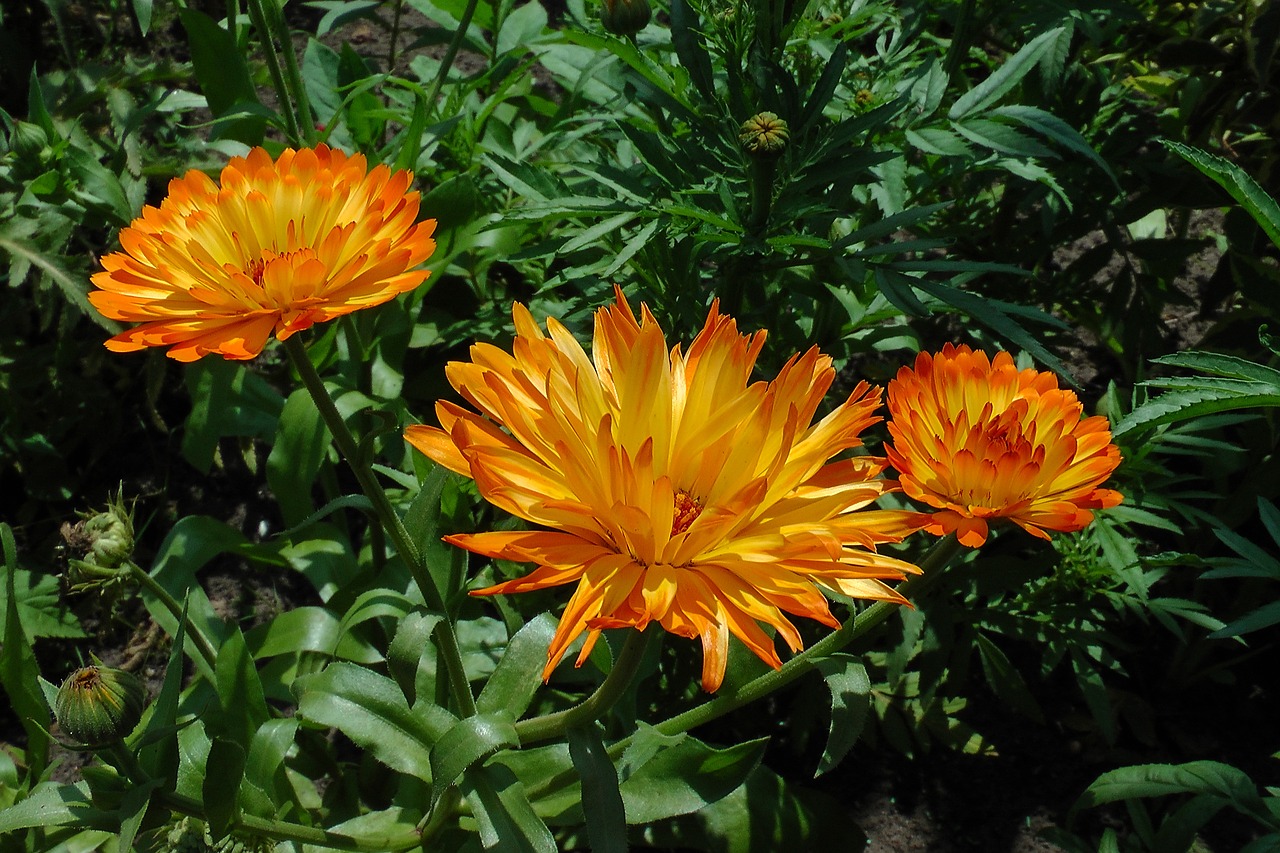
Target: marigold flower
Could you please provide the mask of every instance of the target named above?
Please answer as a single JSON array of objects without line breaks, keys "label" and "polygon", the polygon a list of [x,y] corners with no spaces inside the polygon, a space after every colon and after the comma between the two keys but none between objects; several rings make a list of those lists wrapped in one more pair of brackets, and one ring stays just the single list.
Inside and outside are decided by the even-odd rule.
[{"label": "marigold flower", "polygon": [[894,443],[885,449],[906,494],[937,509],[925,529],[940,536],[955,531],[961,544],[976,548],[985,542],[990,520],[1005,518],[1037,537],[1048,539],[1046,530],[1077,531],[1093,521],[1092,510],[1113,507],[1123,499],[1119,492],[1098,488],[1122,460],[1103,416],[1081,419],[1083,407],[1073,391],[1060,389],[1053,373],[1017,369],[1009,353],[1000,351],[992,361],[983,353],[947,344],[938,355],[918,354],[914,368],[904,366],[888,385],[889,429]]},{"label": "marigold flower", "polygon": [[434,220],[416,223],[419,195],[408,190],[412,174],[378,165],[370,172],[362,155],[349,156],[320,144],[314,149],[286,149],[274,163],[263,148],[255,148],[245,157],[233,157],[216,183],[198,169],[170,182],[168,195],[158,207],[148,206],[119,236],[124,251],[105,256],[88,298],[103,315],[116,320],[143,323],[106,341],[107,348],[119,352],[169,345],[169,357],[188,362],[214,352],[232,360],[258,356],[272,332],[281,340],[318,322],[382,303],[419,285],[429,273],[413,269],[433,253]]},{"label": "marigold flower", "polygon": [[451,535],[446,541],[480,554],[539,565],[524,577],[472,592],[477,595],[519,592],[577,583],[550,645],[545,679],[577,637],[588,634],[577,665],[586,659],[603,628],[644,628],[654,621],[673,634],[702,640],[702,687],[713,692],[723,681],[730,633],[774,668],[782,663],[761,623],[774,627],[794,652],[804,646],[787,613],[839,627],[821,590],[859,598],[904,601],[882,580],[898,580],[918,567],[873,551],[877,543],[896,541],[919,527],[918,513],[861,509],[897,485],[878,478],[887,460],[863,455],[830,462],[835,454],[860,445],[858,434],[875,421],[881,392],[862,382],[842,405],[815,424],[812,419],[835,375],[831,360],[814,349],[792,358],[772,382],[747,383],[766,334],[740,335],[735,322],[713,304],[704,327],[687,349],[668,348],[661,329],[645,306],[638,321],[619,289],[617,303],[597,312],[591,358],[563,326],[551,318],[545,335],[524,306],[514,305],[515,338],[512,354],[483,343],[471,348],[472,361],[448,364],[447,378],[483,416],[442,400],[435,409],[443,429],[415,425],[406,430],[407,441],[435,461],[474,480],[485,499],[518,517],[548,529]]}]

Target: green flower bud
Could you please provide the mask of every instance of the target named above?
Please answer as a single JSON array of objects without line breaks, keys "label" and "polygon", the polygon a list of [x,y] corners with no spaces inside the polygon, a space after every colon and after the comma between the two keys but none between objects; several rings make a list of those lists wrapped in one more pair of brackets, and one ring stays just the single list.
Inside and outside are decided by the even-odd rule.
[{"label": "green flower bud", "polygon": [[92,566],[110,570],[117,569],[131,558],[134,546],[133,508],[125,506],[121,492],[109,500],[107,507],[101,511],[82,514],[82,520],[75,525],[64,525],[62,533],[73,560],[80,560]]},{"label": "green flower bud", "polygon": [[41,158],[41,153],[49,146],[49,139],[44,129],[38,125],[24,121],[18,121],[12,136],[12,149],[23,159]]},{"label": "green flower bud", "polygon": [[122,739],[132,731],[141,718],[145,704],[145,692],[141,681],[132,674],[122,670],[95,665],[78,669],[66,679],[58,692],[55,703],[55,715],[63,731],[76,740],[88,746],[102,746]]},{"label": "green flower bud", "polygon": [[605,29],[614,34],[624,36],[631,36],[641,31],[649,22],[652,14],[648,0],[602,0],[601,19]]},{"label": "green flower bud", "polygon": [[757,114],[743,123],[740,128],[740,142],[748,153],[755,157],[770,158],[780,155],[789,140],[789,130],[786,122],[773,113],[765,111]]}]

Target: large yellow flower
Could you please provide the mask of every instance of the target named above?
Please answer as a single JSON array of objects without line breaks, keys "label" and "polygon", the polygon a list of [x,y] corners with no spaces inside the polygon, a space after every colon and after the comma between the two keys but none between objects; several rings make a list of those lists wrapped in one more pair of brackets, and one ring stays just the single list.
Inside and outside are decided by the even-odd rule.
[{"label": "large yellow flower", "polygon": [[1081,420],[1083,408],[1073,391],[1060,389],[1053,373],[1017,369],[1010,354],[1001,351],[992,361],[983,353],[947,344],[938,355],[918,354],[914,368],[903,367],[888,385],[889,428],[894,444],[886,449],[890,462],[899,472],[904,493],[937,509],[926,529],[938,535],[956,531],[960,542],[973,548],[985,543],[990,520],[1004,518],[1045,540],[1046,530],[1076,531],[1092,521],[1092,510],[1116,506],[1122,499],[1120,492],[1099,488],[1120,462],[1120,450],[1112,443],[1107,420],[1099,415]]},{"label": "large yellow flower", "polygon": [[273,331],[281,340],[318,322],[382,303],[419,285],[429,273],[411,270],[432,254],[434,221],[416,223],[419,193],[408,191],[412,174],[379,165],[369,172],[363,155],[349,156],[321,145],[314,149],[286,150],[274,162],[262,147],[229,161],[217,183],[196,169],[169,184],[169,193],[158,208],[150,206],[119,235],[124,251],[105,256],[88,298],[103,315],[116,320],[143,323],[105,342],[112,351],[135,351],[151,346],[170,346],[169,357],[188,362],[212,352],[233,360],[255,358]]},{"label": "large yellow flower", "polygon": [[646,307],[638,321],[619,290],[617,304],[597,312],[591,358],[564,327],[552,319],[544,335],[523,305],[514,305],[516,336],[511,354],[484,343],[471,348],[472,361],[448,364],[447,378],[484,417],[443,401],[435,409],[443,429],[415,425],[405,430],[408,441],[433,460],[475,480],[482,495],[500,508],[548,530],[449,535],[448,541],[477,553],[540,566],[524,577],[473,592],[480,595],[526,591],[577,582],[549,650],[545,679],[575,639],[588,632],[578,663],[584,661],[603,628],[645,628],[652,620],[676,635],[700,639],[704,654],[702,686],[712,692],[723,682],[730,633],[775,668],[782,663],[762,624],[774,627],[794,652],[803,646],[789,613],[838,627],[821,590],[867,599],[903,600],[881,579],[899,580],[916,566],[873,552],[877,543],[897,541],[920,525],[915,512],[860,510],[896,486],[878,477],[887,461],[863,455],[830,462],[834,455],[860,445],[858,434],[874,421],[881,392],[861,383],[844,404],[816,423],[810,423],[834,377],[831,360],[814,349],[791,359],[773,382],[748,383],[765,334],[739,335],[735,322],[712,306],[704,328],[687,349],[668,349],[662,331]]}]

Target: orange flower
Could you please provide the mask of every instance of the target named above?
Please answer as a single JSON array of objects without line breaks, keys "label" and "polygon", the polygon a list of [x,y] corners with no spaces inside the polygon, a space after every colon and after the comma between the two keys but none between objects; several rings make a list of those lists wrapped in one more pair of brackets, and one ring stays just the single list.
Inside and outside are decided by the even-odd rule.
[{"label": "orange flower", "polygon": [[429,273],[412,270],[434,251],[434,220],[415,224],[420,196],[408,190],[412,174],[379,165],[369,172],[363,155],[350,156],[322,145],[314,149],[285,150],[274,163],[262,147],[229,161],[218,184],[197,169],[170,183],[169,194],[158,208],[149,206],[119,236],[124,251],[105,256],[88,298],[103,315],[116,320],[143,323],[105,342],[113,352],[137,351],[149,346],[170,346],[169,357],[191,362],[211,352],[229,359],[249,359],[258,355],[272,332],[281,340],[313,324],[384,302],[419,285]]},{"label": "orange flower", "polygon": [[881,392],[861,383],[846,402],[815,424],[812,419],[835,375],[830,359],[814,349],[791,359],[773,382],[748,382],[765,334],[742,335],[714,303],[704,327],[686,351],[668,346],[656,321],[644,305],[638,321],[619,289],[617,304],[597,312],[592,356],[553,318],[545,335],[522,304],[513,308],[517,336],[511,354],[484,343],[471,348],[472,361],[448,364],[448,379],[485,417],[443,401],[435,409],[443,429],[415,425],[406,430],[407,441],[438,463],[475,480],[482,495],[497,506],[546,530],[449,535],[452,544],[492,557],[538,564],[531,574],[472,593],[479,595],[519,592],[576,583],[550,647],[545,679],[578,636],[588,633],[577,663],[583,663],[603,628],[645,628],[652,620],[681,637],[701,639],[704,654],[702,686],[712,692],[723,682],[730,633],[775,668],[782,664],[762,623],[774,627],[794,652],[804,646],[787,613],[838,626],[821,591],[827,588],[851,597],[903,601],[882,579],[899,580],[916,566],[873,552],[877,543],[896,541],[919,526],[914,512],[859,510],[896,486],[878,477],[887,461],[863,455],[829,463],[833,455],[860,445],[858,434],[874,421]]},{"label": "orange flower", "polygon": [[940,536],[955,531],[962,544],[976,548],[986,541],[989,520],[1006,518],[1037,537],[1048,539],[1045,530],[1074,531],[1084,528],[1094,518],[1091,510],[1112,507],[1123,499],[1119,492],[1099,488],[1121,461],[1119,450],[1112,442],[1107,420],[1099,415],[1081,420],[1083,408],[1073,391],[1060,389],[1053,373],[1017,369],[1010,354],[1001,351],[991,362],[984,353],[946,344],[939,355],[918,354],[914,369],[904,366],[887,387],[893,445],[886,448],[890,462],[899,472],[904,493],[937,509],[925,529]]}]

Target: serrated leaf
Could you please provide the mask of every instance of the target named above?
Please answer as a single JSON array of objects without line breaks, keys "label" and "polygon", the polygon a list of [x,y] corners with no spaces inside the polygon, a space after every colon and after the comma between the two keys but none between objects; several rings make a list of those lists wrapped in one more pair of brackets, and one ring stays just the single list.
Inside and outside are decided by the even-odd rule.
[{"label": "serrated leaf", "polygon": [[1247,386],[1227,385],[1232,380],[1221,380],[1222,384],[1217,386],[1168,391],[1140,406],[1120,421],[1112,431],[1113,437],[1119,437],[1135,430],[1179,422],[1206,415],[1251,408],[1280,406],[1280,389],[1259,383],[1251,383]]},{"label": "serrated leaf", "polygon": [[1215,155],[1171,140],[1161,139],[1161,144],[1186,160],[1225,189],[1258,222],[1274,245],[1280,248],[1280,205],[1249,175],[1233,163]]},{"label": "serrated leaf", "polygon": [[1243,772],[1229,765],[1212,761],[1196,761],[1178,765],[1156,764],[1140,765],[1122,768],[1102,774],[1082,795],[1076,807],[1089,807],[1128,799],[1152,797],[1183,793],[1210,794],[1223,798],[1244,814],[1271,817],[1254,784]]},{"label": "serrated leaf", "polygon": [[985,677],[997,696],[1019,712],[1038,722],[1043,722],[1043,712],[1035,700],[1021,675],[1012,665],[1005,654],[986,634],[978,632],[975,639]]},{"label": "serrated leaf", "polygon": [[948,112],[948,117],[954,120],[961,119],[986,109],[1012,90],[1041,60],[1045,55],[1055,50],[1057,41],[1063,32],[1063,28],[1056,28],[1043,33],[1034,39],[1016,53],[986,79],[957,100]]}]

